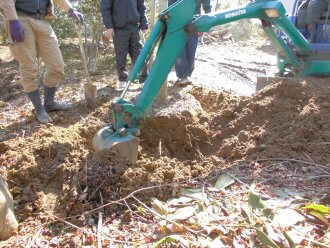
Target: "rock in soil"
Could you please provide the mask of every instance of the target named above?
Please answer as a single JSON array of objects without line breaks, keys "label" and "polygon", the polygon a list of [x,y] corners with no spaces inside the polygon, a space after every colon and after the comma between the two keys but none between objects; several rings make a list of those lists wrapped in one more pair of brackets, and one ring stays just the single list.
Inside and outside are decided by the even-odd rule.
[{"label": "rock in soil", "polygon": [[13,199],[9,191],[6,183],[4,179],[0,176],[0,240],[5,240],[9,238],[16,232],[18,227],[18,223],[15,216]]}]

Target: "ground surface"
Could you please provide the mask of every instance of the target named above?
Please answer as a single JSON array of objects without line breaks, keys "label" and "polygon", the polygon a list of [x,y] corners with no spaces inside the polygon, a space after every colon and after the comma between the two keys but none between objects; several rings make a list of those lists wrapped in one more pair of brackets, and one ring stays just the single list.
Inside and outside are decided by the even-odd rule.
[{"label": "ground surface", "polygon": [[[256,43],[248,42],[233,43],[229,39],[204,45],[199,48],[193,84],[183,89],[173,86],[174,74],[169,75],[169,103],[162,106],[155,105],[143,124],[137,165],[132,165],[115,154],[107,152],[96,153],[92,150],[91,140],[96,131],[111,122],[110,101],[119,95],[115,90],[116,82],[113,68],[102,67],[92,76],[99,89],[98,107],[93,110],[88,108],[82,97],[81,68],[76,58],[67,57],[68,65],[67,74],[58,97],[73,101],[75,107],[68,112],[52,113],[54,123],[42,126],[36,122],[30,105],[23,96],[16,65],[8,54],[7,48],[0,46],[2,76],[0,80],[0,173],[5,177],[13,194],[20,226],[18,234],[7,242],[0,245],[16,247],[26,246],[33,247],[80,247],[84,245],[96,246],[95,235],[99,218],[97,207],[107,204],[102,210],[103,218],[103,245],[141,246],[157,240],[155,233],[157,220],[153,214],[145,214],[140,201],[149,205],[152,196],[162,200],[177,196],[179,187],[194,187],[211,183],[222,173],[228,173],[246,186],[257,183],[259,192],[269,193],[276,189],[285,189],[310,201],[317,202],[322,198],[325,205],[329,204],[330,128],[330,80],[307,79],[297,83],[284,82],[270,86],[259,92],[254,92],[256,76],[272,74],[275,70],[275,54],[267,42]],[[324,234],[314,231],[308,233],[317,241],[326,242]],[[79,56],[77,46],[65,47]],[[134,97],[139,90],[134,89],[129,92],[129,98]],[[227,245],[234,246],[233,240],[227,239]],[[132,192],[139,201],[134,201],[131,196]],[[243,190],[238,187],[234,194]],[[255,246],[264,246],[257,242]]]}]

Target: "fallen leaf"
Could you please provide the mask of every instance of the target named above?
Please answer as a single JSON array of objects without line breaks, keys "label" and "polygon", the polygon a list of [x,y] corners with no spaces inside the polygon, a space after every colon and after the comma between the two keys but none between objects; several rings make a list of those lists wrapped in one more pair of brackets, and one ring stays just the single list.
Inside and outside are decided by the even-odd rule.
[{"label": "fallen leaf", "polygon": [[283,233],[277,233],[274,229],[270,223],[266,223],[264,224],[266,229],[267,235],[270,239],[278,243],[283,243],[281,242],[286,239],[285,238],[282,234]]},{"label": "fallen leaf", "polygon": [[232,177],[227,174],[224,174],[220,176],[217,180],[214,186],[214,188],[215,188],[219,190],[225,189],[227,187],[233,184],[234,182],[235,184],[235,180]]},{"label": "fallen leaf", "polygon": [[188,195],[188,196],[192,194],[199,193],[203,192],[202,191],[202,188],[187,188],[185,189],[181,189],[181,194],[184,195]]},{"label": "fallen leaf", "polygon": [[257,194],[253,192],[253,189],[251,189],[248,194],[248,203],[250,207],[254,210],[258,209],[260,210],[265,208],[265,206],[261,199]]},{"label": "fallen leaf", "polygon": [[279,248],[274,241],[269,238],[266,234],[258,229],[256,229],[257,235],[258,238],[263,245],[268,246],[275,248]]},{"label": "fallen leaf", "polygon": [[176,241],[180,243],[183,247],[188,247],[188,246],[185,241],[181,236],[177,235],[170,235],[172,236],[168,236],[162,239],[155,243],[150,247],[155,248],[163,247],[163,245],[168,244],[169,244]]},{"label": "fallen leaf", "polygon": [[292,209],[280,209],[278,210],[277,210],[275,215],[273,219],[273,223],[275,226],[279,226],[284,229],[291,227],[295,225],[300,222],[304,221],[305,220],[304,216],[300,214],[296,211]]},{"label": "fallen leaf", "polygon": [[210,238],[214,239],[221,235],[225,235],[228,234],[228,230],[226,230],[223,226],[219,225],[213,225],[215,226],[207,227],[206,229],[207,233]]},{"label": "fallen leaf", "polygon": [[158,200],[159,199],[153,198],[151,200],[151,205],[154,210],[158,213],[162,215],[167,215],[172,213],[176,210],[171,208],[170,208],[166,205],[167,204],[163,202]]},{"label": "fallen leaf", "polygon": [[174,213],[168,216],[169,219],[174,221],[185,220],[189,218],[194,215],[195,211],[196,211],[195,207],[191,206],[186,207],[177,209]]},{"label": "fallen leaf", "polygon": [[196,189],[182,189],[181,192],[182,195],[190,197],[194,199],[202,201],[206,205],[212,204],[209,196],[205,191],[204,193],[202,188],[198,188]]},{"label": "fallen leaf", "polygon": [[291,237],[290,236],[288,232],[283,232],[283,233],[289,244],[289,247],[292,248],[296,248],[297,247],[295,243]]},{"label": "fallen leaf", "polygon": [[201,211],[196,214],[196,215],[198,222],[205,230],[207,226],[210,223],[211,219],[211,218],[207,212],[208,211]]},{"label": "fallen leaf", "polygon": [[[305,230],[301,229],[298,230],[294,229],[285,232],[284,235],[288,240],[290,246],[291,241],[294,244],[292,245],[298,245],[302,243],[305,238],[303,237],[309,238],[310,234],[310,232],[314,229],[312,228],[307,228],[306,227],[305,232],[306,233],[300,232]],[[291,240],[290,242],[289,239]]]},{"label": "fallen leaf", "polygon": [[320,212],[316,211],[309,211],[309,214],[312,215],[318,219],[322,223],[326,226],[328,226],[328,221],[324,214]]},{"label": "fallen leaf", "polygon": [[186,232],[186,230],[182,224],[175,224],[169,223],[171,224],[166,225],[166,233],[171,234],[181,234]]},{"label": "fallen leaf", "polygon": [[303,207],[304,209],[311,210],[319,212],[323,214],[330,214],[330,207],[323,205],[311,203],[311,204],[306,205],[308,206]]},{"label": "fallen leaf", "polygon": [[246,220],[249,224],[252,224],[253,222],[251,215],[251,211],[250,213],[251,210],[245,205],[244,204],[241,208],[241,213],[242,215]]}]

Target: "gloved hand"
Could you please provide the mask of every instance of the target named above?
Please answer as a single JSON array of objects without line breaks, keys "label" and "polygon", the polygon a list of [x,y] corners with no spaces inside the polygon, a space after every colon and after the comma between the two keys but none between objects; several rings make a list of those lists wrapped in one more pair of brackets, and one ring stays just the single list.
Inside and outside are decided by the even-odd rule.
[{"label": "gloved hand", "polygon": [[25,39],[24,27],[23,26],[19,20],[10,20],[9,23],[9,30],[11,37],[14,43],[15,42],[23,42]]},{"label": "gloved hand", "polygon": [[78,22],[84,23],[82,22],[84,22],[84,18],[83,14],[82,14],[74,9],[72,7],[68,12],[69,17],[70,17],[74,20]]}]

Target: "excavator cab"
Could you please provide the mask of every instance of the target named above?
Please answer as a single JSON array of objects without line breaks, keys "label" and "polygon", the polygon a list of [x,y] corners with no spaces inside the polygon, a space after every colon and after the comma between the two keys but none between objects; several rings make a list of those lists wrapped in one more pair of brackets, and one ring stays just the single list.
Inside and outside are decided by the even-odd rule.
[{"label": "excavator cab", "polygon": [[[311,58],[314,61],[330,61],[330,8],[328,8],[327,11],[324,11],[317,22],[316,30],[317,30],[315,43],[310,43],[312,55]],[[304,0],[295,0],[291,14],[289,14],[288,19],[292,22],[300,33],[301,33],[307,41],[310,37],[310,33],[307,26],[304,22],[304,18],[306,17],[306,8],[308,3]],[[277,76],[286,77],[295,77],[291,69],[291,65],[284,55],[278,52],[277,64],[279,72],[278,71]],[[289,39],[286,36],[282,31],[280,34],[281,37],[287,44],[294,51],[294,43]],[[320,76],[319,73],[312,75],[315,76]]]},{"label": "excavator cab", "polygon": [[[328,8],[327,11],[324,11],[317,22],[317,26],[316,29],[317,31],[316,42],[311,44],[315,44],[315,47],[322,46],[322,44],[327,44],[329,47],[330,41],[330,24],[329,20],[330,16],[330,8]],[[302,8],[301,5],[305,2],[302,0],[296,0],[292,11],[292,15],[289,17],[292,22],[303,35],[306,39],[310,39],[310,34],[308,30],[305,25],[301,25],[306,14],[306,8]]]}]

